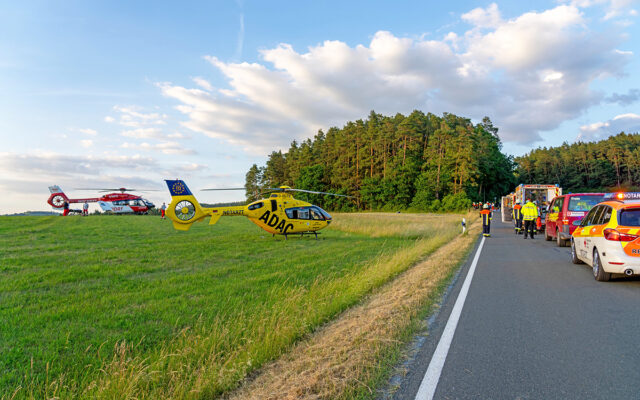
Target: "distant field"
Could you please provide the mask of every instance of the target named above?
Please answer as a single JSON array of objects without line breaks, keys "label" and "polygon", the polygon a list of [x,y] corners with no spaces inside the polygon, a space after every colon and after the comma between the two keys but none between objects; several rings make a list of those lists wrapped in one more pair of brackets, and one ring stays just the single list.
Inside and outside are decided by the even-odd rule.
[{"label": "distant field", "polygon": [[[295,341],[355,303],[371,291],[459,233],[460,215],[380,214],[336,214],[332,225],[321,233],[321,240],[271,237],[244,218],[224,218],[214,227],[196,223],[189,233],[174,231],[169,221],[150,216],[32,217],[0,217],[0,394],[0,398],[24,397],[175,398],[209,398],[234,388],[246,374],[286,351]],[[429,246],[421,246],[421,254],[414,250],[416,242],[429,240]]]}]

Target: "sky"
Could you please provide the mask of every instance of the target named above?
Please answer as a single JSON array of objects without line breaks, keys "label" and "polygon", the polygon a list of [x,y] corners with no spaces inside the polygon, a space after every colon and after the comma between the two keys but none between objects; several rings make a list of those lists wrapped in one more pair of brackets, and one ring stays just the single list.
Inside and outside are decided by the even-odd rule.
[{"label": "sky", "polygon": [[602,139],[620,132],[640,132],[640,31],[638,27],[639,0],[477,1],[432,2],[420,1],[166,1],[40,1],[20,2],[0,0],[0,191],[0,214],[47,209],[48,186],[58,184],[69,197],[91,197],[96,193],[78,189],[125,187],[158,192],[137,192],[157,204],[171,200],[162,179],[184,178],[201,202],[244,200],[244,192],[198,192],[203,188],[243,187],[245,174],[252,164],[263,165],[272,150],[286,150],[294,139],[300,141],[330,127],[366,117],[372,109],[384,115],[407,114],[416,109],[437,114],[449,112],[478,122],[487,115],[498,128],[506,153],[517,156],[539,147]]}]

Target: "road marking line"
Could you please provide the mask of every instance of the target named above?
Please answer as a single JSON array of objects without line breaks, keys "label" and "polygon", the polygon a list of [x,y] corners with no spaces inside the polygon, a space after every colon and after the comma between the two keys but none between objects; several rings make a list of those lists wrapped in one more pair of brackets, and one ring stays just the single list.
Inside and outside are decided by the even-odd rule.
[{"label": "road marking line", "polygon": [[442,370],[444,366],[446,359],[468,292],[477,264],[482,249],[486,238],[483,236],[481,242],[477,250],[469,270],[451,313],[429,365],[415,398],[415,400],[432,400],[436,390]]}]

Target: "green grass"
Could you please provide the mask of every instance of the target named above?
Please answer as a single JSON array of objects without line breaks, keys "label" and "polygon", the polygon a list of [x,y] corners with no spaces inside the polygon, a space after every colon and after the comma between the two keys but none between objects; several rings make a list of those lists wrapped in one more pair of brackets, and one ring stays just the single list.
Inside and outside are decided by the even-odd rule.
[{"label": "green grass", "polygon": [[[71,397],[209,398],[225,392],[236,386],[248,373],[287,350],[297,340],[348,307],[416,260],[406,260],[384,276],[369,273],[380,259],[387,259],[415,242],[405,234],[374,235],[326,228],[319,239],[274,238],[243,218],[224,218],[214,227],[198,223],[188,232],[175,232],[168,221],[153,217],[125,216],[55,217],[0,217],[0,391],[0,397],[10,398],[17,389],[16,398]],[[441,223],[454,228],[459,218],[454,216]],[[336,220],[357,220],[358,216],[336,216]],[[420,237],[436,234],[436,230],[420,231]]]}]

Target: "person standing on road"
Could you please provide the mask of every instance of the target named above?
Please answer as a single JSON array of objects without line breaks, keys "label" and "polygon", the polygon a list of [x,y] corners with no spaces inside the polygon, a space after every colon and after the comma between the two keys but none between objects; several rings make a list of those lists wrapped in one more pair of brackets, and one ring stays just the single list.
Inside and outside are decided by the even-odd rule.
[{"label": "person standing on road", "polygon": [[161,217],[163,219],[165,219],[165,216],[166,204],[163,202],[162,206],[160,207]]},{"label": "person standing on road", "polygon": [[88,210],[89,206],[87,201],[85,201],[83,205],[83,216],[88,216]]},{"label": "person standing on road", "polygon": [[528,233],[531,237],[531,239],[534,239],[535,225],[535,221],[538,216],[538,211],[536,205],[530,200],[532,199],[527,199],[526,204],[522,207],[521,211],[524,221],[524,239],[528,239],[527,238]]},{"label": "person standing on road", "polygon": [[520,234],[522,229],[522,214],[521,210],[522,206],[521,206],[519,201],[516,201],[516,202],[513,208],[512,215],[515,227],[515,234]]},{"label": "person standing on road", "polygon": [[492,214],[488,203],[484,205],[483,209],[480,213],[481,219],[482,217],[483,231],[483,236],[486,237],[490,237],[490,223],[492,218],[491,215]]}]

